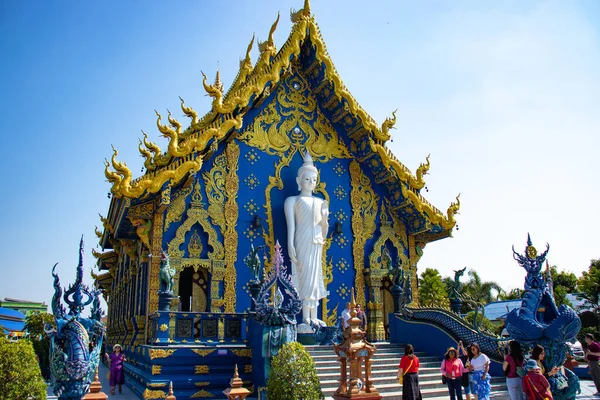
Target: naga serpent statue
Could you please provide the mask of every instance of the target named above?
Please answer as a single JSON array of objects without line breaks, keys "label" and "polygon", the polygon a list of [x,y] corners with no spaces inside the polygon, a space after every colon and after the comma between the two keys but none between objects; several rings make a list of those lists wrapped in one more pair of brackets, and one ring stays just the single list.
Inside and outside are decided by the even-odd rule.
[{"label": "naga serpent statue", "polygon": [[[282,251],[278,241],[275,246],[274,267],[261,287],[256,300],[254,298],[256,312],[252,317],[258,322],[264,326],[263,331],[262,356],[267,360],[266,371],[267,376],[270,365],[270,359],[278,354],[280,348],[286,343],[296,340],[296,316],[302,308],[302,300],[284,269]],[[272,291],[276,287],[273,297]]]},{"label": "naga serpent statue", "polygon": [[465,273],[467,267],[463,267],[465,268],[455,271],[454,277],[454,281],[452,283],[451,294],[450,292],[449,298],[452,299],[460,299],[461,295],[462,283],[460,282],[460,278],[464,275],[464,271]]},{"label": "naga serpent statue", "polygon": [[[52,309],[56,323],[56,329],[46,324],[45,331],[51,340],[50,357],[50,367],[53,379],[53,390],[60,400],[80,400],[87,392],[99,363],[99,359],[105,328],[101,321],[103,313],[100,307],[99,290],[95,288],[91,289],[82,283],[83,275],[83,236],[80,243],[79,261],[74,284],[70,285],[63,295],[58,275],[55,273],[56,265],[52,269],[55,293],[52,299]],[[88,304],[92,304],[90,318],[84,318],[79,315]],[[61,302],[61,296],[69,308],[68,314]]]},{"label": "naga serpent statue", "polygon": [[[540,255],[532,244],[529,234],[524,256],[513,251],[514,259],[526,270],[525,289],[520,308],[512,310],[506,317],[505,325],[510,337],[528,346],[543,345],[546,355],[544,360],[545,368],[549,371],[556,367],[562,367],[568,351],[567,342],[575,341],[581,326],[581,320],[572,308],[565,305],[557,307],[551,291],[541,272],[549,247]],[[576,394],[579,390],[579,382],[577,376],[567,368],[560,368],[556,374],[549,377],[550,384],[554,399],[575,399]]]}]

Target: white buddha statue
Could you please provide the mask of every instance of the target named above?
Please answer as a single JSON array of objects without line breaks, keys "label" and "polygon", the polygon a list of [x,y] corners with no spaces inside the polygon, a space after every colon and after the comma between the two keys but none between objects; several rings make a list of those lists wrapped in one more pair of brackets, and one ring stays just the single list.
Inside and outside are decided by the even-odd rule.
[{"label": "white buddha statue", "polygon": [[287,225],[288,251],[292,264],[292,280],[303,302],[302,313],[302,323],[310,324],[310,319],[319,324],[317,316],[318,301],[328,295],[324,286],[322,268],[323,259],[322,255],[323,247],[328,230],[328,217],[329,213],[327,201],[312,195],[318,181],[318,172],[308,151],[303,158],[304,162],[298,171],[297,180],[299,195],[289,197],[285,200],[284,209]]}]

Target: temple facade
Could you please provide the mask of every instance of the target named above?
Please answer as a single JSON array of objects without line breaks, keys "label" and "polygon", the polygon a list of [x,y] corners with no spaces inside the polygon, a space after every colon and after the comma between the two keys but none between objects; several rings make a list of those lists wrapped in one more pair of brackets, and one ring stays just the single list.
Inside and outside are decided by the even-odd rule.
[{"label": "temple facade", "polygon": [[[157,129],[167,142],[164,150],[145,135],[138,148],[145,161],[143,175],[136,178],[114,150],[111,160],[106,162],[105,173],[111,185],[112,201],[97,233],[103,252],[94,252],[101,273],[94,276],[108,302],[107,346],[120,342],[133,357],[126,375],[143,398],[159,398],[168,383],[166,375],[205,377],[193,387],[178,392],[177,378],[173,380],[177,398],[221,396],[220,378],[227,383],[233,372],[208,361],[218,354],[239,365],[241,378],[253,383],[252,357],[261,351],[252,347],[249,313],[252,307],[250,281],[255,277],[244,261],[253,248],[264,246],[259,253],[265,274],[272,269],[276,242],[281,244],[286,265],[289,265],[284,199],[298,194],[296,175],[308,151],[320,175],[314,193],[329,204],[329,230],[324,240],[321,264],[327,296],[319,301],[318,317],[328,325],[334,325],[354,289],[357,302],[364,304],[368,315],[368,338],[374,341],[387,339],[388,313],[393,312],[390,265],[401,266],[412,287],[412,304],[418,304],[417,265],[428,243],[451,236],[460,202],[458,198],[442,213],[421,195],[430,163],[425,159],[414,174],[395,157],[386,146],[397,117],[393,114],[381,124],[376,123],[350,94],[337,73],[306,0],[304,8],[292,14],[293,27],[285,43],[278,50],[272,38],[280,17],[272,24],[267,41],[257,44],[261,55],[253,64],[250,55],[255,39],[251,39],[237,76],[228,90],[223,87],[218,71],[213,84],[204,76],[204,88],[212,98],[212,107],[203,117],[181,99],[181,109],[190,120],[185,122],[157,113]],[[174,298],[168,312],[159,310],[159,278],[162,252],[167,252],[174,274]]]}]

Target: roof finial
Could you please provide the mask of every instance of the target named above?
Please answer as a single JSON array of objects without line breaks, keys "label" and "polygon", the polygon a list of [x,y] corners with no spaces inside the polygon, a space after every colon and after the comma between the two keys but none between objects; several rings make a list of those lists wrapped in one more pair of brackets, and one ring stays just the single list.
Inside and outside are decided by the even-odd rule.
[{"label": "roof finial", "polygon": [[305,0],[304,2],[304,6],[301,10],[296,11],[293,9],[290,10],[290,18],[293,23],[296,23],[303,19],[311,18],[310,17],[311,14],[310,9],[310,2],[309,0]]},{"label": "roof finial", "polygon": [[221,80],[219,67],[217,68],[215,80],[214,85],[219,91],[223,92],[223,84]]}]

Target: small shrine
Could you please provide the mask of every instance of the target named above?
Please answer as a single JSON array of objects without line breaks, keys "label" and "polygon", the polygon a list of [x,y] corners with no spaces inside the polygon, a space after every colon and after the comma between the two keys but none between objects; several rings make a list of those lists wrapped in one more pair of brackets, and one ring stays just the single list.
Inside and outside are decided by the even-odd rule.
[{"label": "small shrine", "polygon": [[[212,100],[211,108],[202,115],[181,99],[181,111],[190,121],[178,121],[171,112],[155,112],[158,135],[167,140],[162,148],[144,132],[138,149],[145,162],[141,176],[135,177],[115,148],[105,164],[105,175],[110,184],[111,203],[96,232],[102,251],[94,252],[100,272],[93,275],[108,303],[106,346],[121,343],[129,361],[125,367],[126,381],[133,391],[147,399],[165,397],[171,380],[178,399],[221,397],[228,384],[233,364],[239,365],[239,377],[250,390],[264,384],[263,326],[253,318],[262,281],[271,277],[278,257],[277,243],[281,243],[282,263],[300,299],[298,315],[291,318],[299,336],[334,326],[354,287],[357,302],[365,305],[368,318],[367,339],[374,342],[390,339],[388,314],[394,311],[394,295],[404,304],[418,305],[417,266],[427,244],[451,236],[460,202],[457,196],[444,213],[432,205],[421,194],[430,165],[429,156],[412,173],[386,147],[397,119],[394,111],[383,123],[376,123],[354,99],[336,71],[307,0],[301,10],[291,12],[292,29],[279,49],[273,38],[281,16],[277,16],[262,42],[251,38],[233,83],[226,90],[218,70],[213,83],[204,74],[203,87]],[[398,278],[394,285],[384,254],[393,259]]]}]

